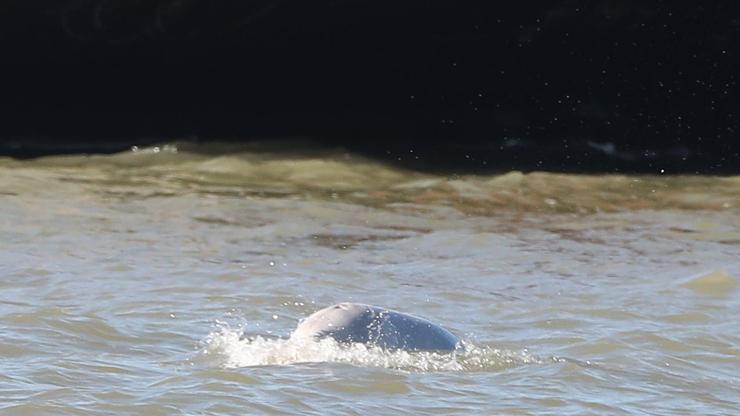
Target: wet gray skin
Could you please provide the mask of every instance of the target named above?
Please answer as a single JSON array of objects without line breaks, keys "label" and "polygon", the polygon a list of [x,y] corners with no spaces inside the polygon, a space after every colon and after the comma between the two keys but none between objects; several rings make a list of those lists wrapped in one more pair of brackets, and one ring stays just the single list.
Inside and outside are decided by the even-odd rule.
[{"label": "wet gray skin", "polygon": [[313,338],[317,339],[331,337],[341,343],[361,343],[392,350],[433,351],[452,351],[460,346],[460,338],[440,326],[421,318],[388,309],[370,305],[355,303],[341,303],[317,311],[300,322],[292,336],[296,338]]}]

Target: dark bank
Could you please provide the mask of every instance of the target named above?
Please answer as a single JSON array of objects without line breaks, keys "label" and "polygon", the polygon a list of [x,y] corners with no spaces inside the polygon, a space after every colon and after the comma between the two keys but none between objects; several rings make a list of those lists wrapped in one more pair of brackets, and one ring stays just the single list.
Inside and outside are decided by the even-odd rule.
[{"label": "dark bank", "polygon": [[62,153],[116,152],[132,146],[186,138],[202,142],[307,137],[324,146],[338,146],[411,167],[482,171],[529,170],[723,174],[740,172],[738,102],[740,6],[737,2],[639,1],[556,1],[500,2],[320,0],[315,2],[168,0],[7,0],[0,7],[0,42],[3,65],[0,153],[20,158]]}]

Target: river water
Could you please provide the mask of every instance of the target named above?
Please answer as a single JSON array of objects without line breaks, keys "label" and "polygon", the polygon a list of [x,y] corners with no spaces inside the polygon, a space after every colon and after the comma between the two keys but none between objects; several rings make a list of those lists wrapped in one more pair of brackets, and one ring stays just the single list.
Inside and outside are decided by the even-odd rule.
[{"label": "river water", "polygon": [[[740,177],[581,175],[513,172],[479,176],[410,172],[337,150],[273,149],[268,146],[200,146],[172,144],[104,156],[65,156],[23,161],[0,159],[0,414],[100,415],[335,414],[740,414]],[[465,339],[466,348],[451,354],[384,351],[365,346],[289,340],[299,318],[341,300],[376,304],[432,319]]]}]

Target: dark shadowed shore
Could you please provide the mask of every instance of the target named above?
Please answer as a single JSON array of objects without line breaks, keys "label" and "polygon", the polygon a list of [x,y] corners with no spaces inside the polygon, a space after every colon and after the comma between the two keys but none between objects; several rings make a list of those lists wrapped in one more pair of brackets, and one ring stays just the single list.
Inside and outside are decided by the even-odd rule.
[{"label": "dark shadowed shore", "polygon": [[269,137],[310,137],[320,146],[340,147],[415,168],[465,170],[533,170],[617,172],[735,173],[739,172],[738,55],[740,6],[737,2],[537,1],[510,3],[435,1],[319,1],[307,3],[266,0],[254,1],[10,0],[3,3],[0,19],[0,43],[4,66],[0,154],[29,158],[45,154],[115,152],[131,147],[196,137],[201,141],[247,141]]}]

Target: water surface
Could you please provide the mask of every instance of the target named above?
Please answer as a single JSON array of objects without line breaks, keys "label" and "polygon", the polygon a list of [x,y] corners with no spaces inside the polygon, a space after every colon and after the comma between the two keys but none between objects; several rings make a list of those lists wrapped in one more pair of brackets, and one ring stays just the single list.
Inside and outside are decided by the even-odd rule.
[{"label": "water surface", "polygon": [[[285,152],[258,145],[247,147],[166,145],[107,156],[66,156],[24,161],[0,159],[0,412],[10,414],[389,414],[738,414],[740,407],[740,177],[523,174],[462,175],[409,172],[337,150]],[[386,352],[359,345],[344,347],[329,342],[299,343],[288,339],[299,318],[340,300],[379,304],[436,321],[466,339],[467,349],[453,354]]]}]

